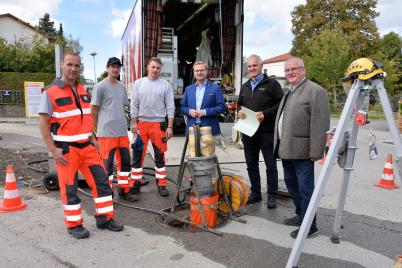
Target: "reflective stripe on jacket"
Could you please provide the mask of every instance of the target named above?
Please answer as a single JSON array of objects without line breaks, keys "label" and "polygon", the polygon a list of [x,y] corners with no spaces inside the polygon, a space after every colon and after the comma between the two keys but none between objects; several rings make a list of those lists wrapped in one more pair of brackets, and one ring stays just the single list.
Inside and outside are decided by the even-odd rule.
[{"label": "reflective stripe on jacket", "polygon": [[71,87],[71,86],[59,79],[55,79],[53,83],[45,88],[52,104],[54,110],[49,122],[53,140],[61,142],[86,142],[92,134],[93,122],[91,115],[90,102],[90,97],[86,90],[82,85],[77,83],[76,87],[77,91],[76,95]]}]

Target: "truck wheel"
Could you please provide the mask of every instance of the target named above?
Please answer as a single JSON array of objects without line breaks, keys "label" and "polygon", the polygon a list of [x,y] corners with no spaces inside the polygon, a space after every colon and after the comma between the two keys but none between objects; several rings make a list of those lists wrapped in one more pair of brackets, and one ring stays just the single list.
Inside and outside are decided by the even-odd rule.
[{"label": "truck wheel", "polygon": [[45,186],[46,189],[50,191],[57,191],[59,190],[59,186],[58,181],[57,174],[53,173],[50,173],[44,177],[43,182]]}]

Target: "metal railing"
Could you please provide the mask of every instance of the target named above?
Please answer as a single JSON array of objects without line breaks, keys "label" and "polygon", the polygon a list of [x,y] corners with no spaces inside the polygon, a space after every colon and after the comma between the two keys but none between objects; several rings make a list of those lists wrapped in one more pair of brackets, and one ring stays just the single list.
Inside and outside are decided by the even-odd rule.
[{"label": "metal railing", "polygon": [[24,105],[25,103],[24,91],[20,90],[0,90],[0,105],[8,104],[19,105]]}]

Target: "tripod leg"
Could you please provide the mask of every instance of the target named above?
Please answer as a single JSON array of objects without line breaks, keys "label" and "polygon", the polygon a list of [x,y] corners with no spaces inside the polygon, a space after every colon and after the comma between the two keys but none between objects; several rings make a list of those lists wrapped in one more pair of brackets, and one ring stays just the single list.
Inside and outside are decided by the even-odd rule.
[{"label": "tripod leg", "polygon": [[326,186],[335,160],[342,141],[343,136],[347,126],[347,120],[350,120],[355,102],[361,87],[362,87],[362,81],[356,80],[353,85],[349,93],[343,110],[332,142],[327,155],[326,161],[325,161],[321,171],[315,188],[301,226],[287,263],[286,267],[291,268],[297,266],[305,240],[322,197],[323,192]]},{"label": "tripod leg", "polygon": [[383,84],[383,80],[378,79],[373,82],[373,86],[377,89],[383,109],[393,141],[396,149],[397,155],[395,158],[395,161],[399,176],[401,184],[402,184],[402,143],[401,139],[399,135],[399,131],[397,127],[393,116],[391,107],[386,90]]},{"label": "tripod leg", "polygon": [[188,141],[189,139],[187,134],[185,141],[185,143],[183,149],[180,165],[180,167],[177,180],[176,188],[176,192],[171,209],[171,213],[174,212],[176,205],[176,204],[180,190],[184,173],[184,171],[187,165],[187,162],[184,161],[185,155],[187,149]]},{"label": "tripod leg", "polygon": [[333,233],[330,240],[334,243],[340,243],[340,232],[342,221],[343,214],[346,198],[350,176],[353,169],[353,164],[354,160],[355,152],[357,148],[356,143],[358,131],[358,126],[355,124],[353,124],[348,145],[347,152],[347,157],[346,162],[343,173],[343,178],[341,190],[339,194],[338,200],[338,204],[333,227]]}]

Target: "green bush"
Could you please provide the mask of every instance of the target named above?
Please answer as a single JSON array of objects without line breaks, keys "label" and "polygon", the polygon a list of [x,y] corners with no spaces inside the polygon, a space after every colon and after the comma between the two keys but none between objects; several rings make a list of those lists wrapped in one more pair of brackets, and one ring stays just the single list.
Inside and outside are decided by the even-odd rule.
[{"label": "green bush", "polygon": [[0,90],[24,90],[24,82],[26,81],[39,82],[44,82],[46,86],[47,85],[51,83],[55,78],[55,74],[47,73],[30,73],[8,72],[0,72]]},{"label": "green bush", "polygon": [[379,112],[383,112],[382,105],[379,103],[375,103],[377,104],[370,105],[369,110],[370,111]]}]

